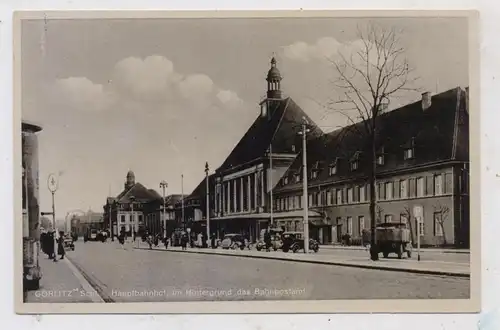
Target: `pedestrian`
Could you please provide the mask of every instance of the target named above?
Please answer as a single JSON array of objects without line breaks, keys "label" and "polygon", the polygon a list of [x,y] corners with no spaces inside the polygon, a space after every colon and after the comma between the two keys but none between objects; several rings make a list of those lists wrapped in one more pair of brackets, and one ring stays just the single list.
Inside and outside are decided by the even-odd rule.
[{"label": "pedestrian", "polygon": [[49,259],[52,259],[55,263],[57,260],[57,258],[55,252],[55,241],[54,243],[55,237],[54,238],[55,233],[52,231],[48,233],[47,238],[47,253],[49,257]]},{"label": "pedestrian", "polygon": [[214,233],[211,238],[211,248],[213,249],[217,248],[216,241],[216,236]]},{"label": "pedestrian", "polygon": [[186,250],[187,248],[188,241],[189,239],[187,234],[186,233],[182,233],[181,240],[181,242],[182,250]]},{"label": "pedestrian", "polygon": [[59,232],[59,237],[57,240],[57,249],[58,255],[62,256],[60,258],[60,259],[64,259],[65,254],[64,243],[64,232],[62,231]]},{"label": "pedestrian", "polygon": [[47,238],[47,234],[44,230],[40,235],[40,243],[41,251],[46,254],[47,254],[47,249],[46,251],[47,243],[46,245]]},{"label": "pedestrian", "polygon": [[124,248],[125,239],[125,235],[124,231],[121,231],[119,235],[117,237],[118,241],[122,248],[123,250]]},{"label": "pedestrian", "polygon": [[266,247],[266,251],[269,252],[272,244],[271,241],[271,234],[269,229],[267,229],[264,234],[264,239]]}]

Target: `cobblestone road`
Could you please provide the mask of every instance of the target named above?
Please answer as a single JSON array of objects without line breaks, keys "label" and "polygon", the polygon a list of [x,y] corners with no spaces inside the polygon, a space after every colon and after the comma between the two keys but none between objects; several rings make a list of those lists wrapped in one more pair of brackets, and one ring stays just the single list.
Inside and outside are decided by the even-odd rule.
[{"label": "cobblestone road", "polygon": [[308,264],[292,262],[197,254],[189,254],[160,251],[136,250],[130,245],[125,250],[116,242],[101,243],[95,242],[82,243],[77,242],[76,250],[68,255],[75,265],[85,272],[86,276],[99,290],[105,299],[111,299],[118,302],[216,300],[313,299],[373,299],[396,298],[406,299],[413,298],[469,298],[470,279],[464,278],[443,277],[333,266]]}]

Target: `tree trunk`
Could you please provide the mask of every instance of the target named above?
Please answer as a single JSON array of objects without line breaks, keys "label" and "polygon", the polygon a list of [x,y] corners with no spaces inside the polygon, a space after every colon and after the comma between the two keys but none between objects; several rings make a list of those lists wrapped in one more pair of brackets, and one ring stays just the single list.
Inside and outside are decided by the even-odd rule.
[{"label": "tree trunk", "polygon": [[370,167],[369,175],[370,195],[370,205],[371,233],[371,241],[370,254],[371,260],[378,260],[378,249],[376,239],[376,230],[375,232],[376,224],[376,165],[376,152],[375,129],[375,118],[373,118],[372,123],[372,129],[370,139],[370,151],[369,155]]}]

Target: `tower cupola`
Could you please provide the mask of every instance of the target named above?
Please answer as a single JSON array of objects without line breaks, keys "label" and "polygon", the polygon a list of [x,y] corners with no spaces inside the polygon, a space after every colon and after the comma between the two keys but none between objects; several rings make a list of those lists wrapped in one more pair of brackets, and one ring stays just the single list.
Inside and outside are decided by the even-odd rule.
[{"label": "tower cupola", "polygon": [[277,67],[277,63],[275,57],[272,57],[271,62],[271,67],[268,72],[266,80],[267,80],[268,85],[267,94],[267,98],[274,99],[281,99],[282,97],[281,87],[280,85],[282,78],[281,74]]}]

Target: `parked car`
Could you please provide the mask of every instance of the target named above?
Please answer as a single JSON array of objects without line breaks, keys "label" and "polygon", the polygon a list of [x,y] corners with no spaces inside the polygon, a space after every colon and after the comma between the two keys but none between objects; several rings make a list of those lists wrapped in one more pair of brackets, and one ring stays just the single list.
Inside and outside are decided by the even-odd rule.
[{"label": "parked car", "polygon": [[70,236],[72,235],[65,235],[63,239],[63,245],[66,250],[70,250],[74,251],[75,249],[74,241],[73,237]]},{"label": "parked car", "polygon": [[[282,248],[283,244],[282,237],[281,238],[283,231],[281,228],[272,228],[270,229],[271,239],[271,248],[275,251]],[[266,244],[264,240],[264,237],[266,229],[263,229],[260,234],[259,240],[256,244],[256,250],[261,251],[262,249],[266,249]]]},{"label": "parked car", "polygon": [[383,223],[376,226],[376,239],[379,252],[382,252],[384,257],[387,258],[390,253],[396,253],[399,259],[402,259],[404,253],[406,252],[408,258],[411,258],[412,250],[411,234],[409,230],[404,223]]},{"label": "parked car", "polygon": [[240,234],[226,234],[223,239],[221,243],[221,247],[224,249],[235,249],[240,248],[242,251],[245,247],[245,241],[244,237]]},{"label": "parked car", "polygon": [[[283,244],[282,248],[283,252],[287,252],[291,250],[294,254],[295,253],[300,250],[304,249],[304,238],[302,232],[284,232],[282,236]],[[319,243],[313,239],[309,239],[309,249],[315,252],[319,252]]]}]

